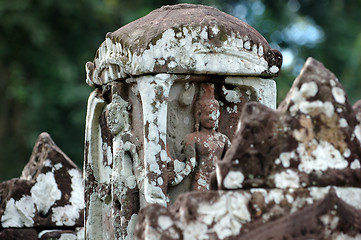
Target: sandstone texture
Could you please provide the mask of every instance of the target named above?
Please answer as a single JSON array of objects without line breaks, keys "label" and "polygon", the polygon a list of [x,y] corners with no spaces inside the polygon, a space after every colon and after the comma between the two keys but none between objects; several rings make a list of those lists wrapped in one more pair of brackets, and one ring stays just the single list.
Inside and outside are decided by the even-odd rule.
[{"label": "sandstone texture", "polygon": [[361,238],[361,226],[359,222],[361,215],[361,189],[359,185],[361,175],[360,162],[360,135],[359,102],[352,108],[338,79],[320,63],[309,57],[285,99],[275,111],[257,103],[248,103],[244,106],[240,119],[240,127],[236,134],[231,147],[222,160],[217,163],[216,172],[213,176],[214,190],[203,192],[191,192],[180,196],[174,204],[167,208],[156,205],[151,205],[141,209],[136,229],[136,239],[356,239]]}]

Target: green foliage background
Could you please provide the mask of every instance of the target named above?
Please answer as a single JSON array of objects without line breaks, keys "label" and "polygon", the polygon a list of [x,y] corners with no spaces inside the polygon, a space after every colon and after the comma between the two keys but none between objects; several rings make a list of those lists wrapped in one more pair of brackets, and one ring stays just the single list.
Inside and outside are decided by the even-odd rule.
[{"label": "green foliage background", "polygon": [[0,0],[0,182],[18,176],[28,160],[38,135],[44,131],[49,133],[60,148],[80,167],[83,160],[83,144],[87,98],[92,89],[85,84],[85,63],[93,59],[97,48],[105,38],[105,33],[113,31],[163,5],[188,2],[214,6],[246,21],[263,35],[272,46],[291,57],[277,80],[278,86],[279,101],[284,97],[307,57],[312,56],[320,61],[338,76],[352,103],[359,99],[361,67],[360,59],[361,55],[361,0],[269,0],[230,0],[190,1],[134,0],[130,1],[120,0],[77,0],[69,1],[47,0]]}]

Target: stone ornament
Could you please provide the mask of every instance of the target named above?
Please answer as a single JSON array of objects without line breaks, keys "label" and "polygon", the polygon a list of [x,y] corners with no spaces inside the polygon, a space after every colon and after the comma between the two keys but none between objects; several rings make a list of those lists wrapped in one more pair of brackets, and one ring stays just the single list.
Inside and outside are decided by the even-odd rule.
[{"label": "stone ornament", "polygon": [[352,108],[338,79],[318,61],[309,57],[285,99],[275,111],[256,102],[248,103],[244,106],[240,119],[240,129],[236,133],[231,147],[227,152],[222,161],[217,162],[215,181],[218,185],[213,191],[201,192],[190,192],[179,196],[175,203],[167,208],[156,205],[149,205],[141,210],[136,229],[136,239],[353,239],[361,239],[361,226],[359,222],[361,214],[361,189],[359,185],[361,178],[360,126],[359,111],[359,101]]},{"label": "stone ornament", "polygon": [[41,133],[34,147],[33,152],[28,163],[23,169],[21,177],[0,183],[0,200],[1,204],[0,213],[0,239],[50,239],[41,237],[48,232],[52,231],[59,236],[64,235],[59,229],[67,229],[66,234],[79,237],[76,239],[83,239],[84,199],[84,191],[82,183],[82,175],[80,170],[55,144],[48,133]]},{"label": "stone ornament", "polygon": [[277,50],[271,49],[266,40],[254,29],[240,20],[211,7],[188,4],[182,4],[171,6],[165,6],[150,13],[146,16],[128,24],[113,32],[107,34],[105,40],[98,49],[94,61],[86,63],[87,83],[96,89],[90,94],[88,102],[85,141],[84,177],[85,185],[85,234],[87,239],[131,239],[140,207],[155,203],[165,206],[174,201],[179,194],[193,190],[207,190],[211,184],[208,177],[215,166],[215,162],[222,157],[228,148],[237,128],[243,105],[250,101],[256,101],[275,109],[276,103],[276,84],[271,78],[278,76],[282,62],[282,56]]}]

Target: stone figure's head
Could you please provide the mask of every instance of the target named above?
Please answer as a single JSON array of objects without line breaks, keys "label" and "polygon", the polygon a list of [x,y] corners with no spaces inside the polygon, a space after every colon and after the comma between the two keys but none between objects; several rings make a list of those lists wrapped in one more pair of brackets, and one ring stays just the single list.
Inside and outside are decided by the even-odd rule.
[{"label": "stone figure's head", "polygon": [[217,129],[218,125],[218,118],[220,114],[219,108],[220,108],[218,101],[215,99],[214,94],[214,85],[212,84],[202,84],[201,86],[202,88],[201,95],[198,99],[195,106],[195,122],[196,120],[195,129],[197,131],[199,131],[201,126],[202,127],[208,129]]}]

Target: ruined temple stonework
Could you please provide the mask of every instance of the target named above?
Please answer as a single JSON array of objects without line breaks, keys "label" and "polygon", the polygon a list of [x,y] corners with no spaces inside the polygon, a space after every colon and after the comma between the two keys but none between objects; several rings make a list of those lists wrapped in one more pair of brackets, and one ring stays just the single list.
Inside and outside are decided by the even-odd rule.
[{"label": "ruined temple stonework", "polygon": [[86,124],[84,173],[85,183],[85,230],[87,239],[132,239],[136,220],[140,208],[153,203],[165,206],[174,201],[179,194],[193,190],[208,190],[213,183],[209,177],[218,159],[222,158],[231,145],[231,141],[237,128],[242,108],[246,102],[255,101],[274,109],[276,105],[276,84],[271,78],[278,76],[282,62],[282,56],[277,50],[271,49],[266,40],[254,29],[238,19],[213,8],[199,5],[182,4],[173,6],[165,6],[107,35],[105,40],[98,49],[94,61],[86,63],[87,83],[95,88],[89,97]]},{"label": "ruined temple stonework", "polygon": [[217,187],[212,191],[187,193],[180,196],[175,203],[167,208],[155,204],[149,205],[141,210],[136,231],[136,239],[250,239],[254,240],[273,239],[330,239],[341,240],[361,239],[361,163],[361,132],[360,101],[352,108],[342,87],[336,76],[316,60],[309,58],[298,76],[284,101],[274,110],[255,102],[245,104],[240,119],[240,129],[236,133],[230,149],[216,167],[216,177]]},{"label": "ruined temple stonework", "polygon": [[84,220],[84,189],[82,183],[82,177],[80,169],[57,147],[48,133],[41,133],[38,138],[29,161],[24,168],[20,178],[16,178],[0,183],[0,239],[15,239],[32,240],[39,239],[43,240],[50,239],[75,239],[79,240],[84,239],[83,218]]}]

